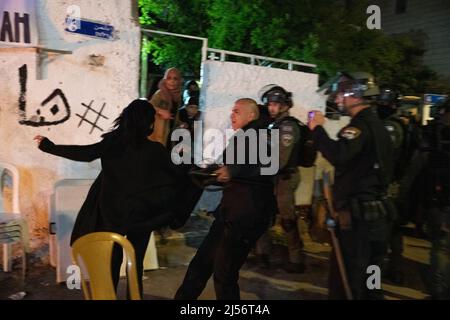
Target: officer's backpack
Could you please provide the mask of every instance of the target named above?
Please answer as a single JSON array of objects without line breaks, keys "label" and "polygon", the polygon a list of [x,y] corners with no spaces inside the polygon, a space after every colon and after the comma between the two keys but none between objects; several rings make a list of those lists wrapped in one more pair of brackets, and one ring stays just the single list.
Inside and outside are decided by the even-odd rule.
[{"label": "officer's backpack", "polygon": [[403,144],[404,140],[404,129],[403,127],[398,120],[390,118],[388,118],[383,120],[383,123],[390,136],[393,143],[393,146],[395,150],[400,150]]},{"label": "officer's backpack", "polygon": [[394,116],[383,120],[384,125],[388,132],[393,143],[395,167],[394,172],[394,179],[397,180],[403,177],[406,169],[416,151],[419,147],[420,136],[418,127],[410,120],[406,123],[396,116]]},{"label": "officer's backpack", "polygon": [[287,121],[291,121],[297,124],[300,134],[300,138],[297,144],[294,149],[294,153],[288,163],[288,167],[294,165],[308,168],[313,166],[315,162],[317,155],[317,151],[313,143],[311,130],[304,124],[293,116],[283,117],[281,120],[275,122],[271,129],[279,128],[283,122]]}]

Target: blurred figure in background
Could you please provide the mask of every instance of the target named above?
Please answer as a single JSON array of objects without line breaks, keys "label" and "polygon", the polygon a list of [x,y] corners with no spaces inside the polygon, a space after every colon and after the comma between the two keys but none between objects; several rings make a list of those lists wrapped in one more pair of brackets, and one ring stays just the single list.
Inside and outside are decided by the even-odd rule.
[{"label": "blurred figure in background", "polygon": [[191,135],[193,138],[194,122],[200,119],[201,115],[201,111],[199,111],[199,102],[198,98],[194,97],[190,97],[187,102],[184,106],[180,108],[179,112],[177,128],[183,128],[188,129],[191,133]]},{"label": "blurred figure in background", "polygon": [[188,102],[191,97],[196,98],[198,99],[200,94],[200,90],[198,85],[196,81],[195,80],[191,80],[189,81],[188,81],[185,87],[185,89],[183,93],[183,101],[185,105],[189,103]]},{"label": "blurred figure in background", "polygon": [[425,168],[425,177],[424,191],[426,202],[425,206],[429,216],[429,229],[432,245],[430,258],[431,276],[431,295],[433,299],[444,300],[450,299],[450,99],[438,108],[433,121],[426,127],[426,145],[423,151],[426,153],[427,161]]},{"label": "blurred figure in background", "polygon": [[402,226],[407,224],[411,219],[410,213],[411,191],[414,178],[418,173],[414,174],[412,168],[414,164],[412,160],[420,145],[420,135],[418,126],[405,115],[399,114],[398,107],[401,96],[393,90],[388,88],[383,88],[376,101],[376,106],[377,112],[392,140],[394,149],[394,171],[391,183],[389,185],[388,194],[395,205],[397,213],[392,222],[389,244],[390,249],[388,269],[385,275],[395,284],[401,284],[404,282],[403,261],[403,243]]},{"label": "blurred figure in background", "polygon": [[181,73],[175,68],[171,68],[166,71],[163,79],[159,82],[158,87],[159,88],[153,95],[150,100],[150,102],[154,107],[156,111],[155,119],[154,130],[149,140],[159,142],[167,147],[170,140],[170,133],[174,128],[178,115],[178,111],[182,103],[181,91],[182,81]]}]

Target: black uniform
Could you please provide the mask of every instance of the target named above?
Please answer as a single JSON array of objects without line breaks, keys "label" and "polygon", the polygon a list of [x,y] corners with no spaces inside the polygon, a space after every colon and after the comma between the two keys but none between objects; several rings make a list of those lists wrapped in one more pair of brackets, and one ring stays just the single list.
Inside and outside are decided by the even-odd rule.
[{"label": "black uniform", "polygon": [[[335,181],[333,186],[334,206],[338,216],[337,236],[340,242],[351,290],[355,299],[369,298],[366,286],[367,270],[368,265],[377,265],[381,268],[386,249],[388,227],[387,220],[391,211],[385,196],[388,183],[393,172],[393,151],[391,138],[373,108],[369,107],[359,112],[346,127],[341,130],[338,135],[338,141],[332,140],[322,126],[317,126],[312,133],[314,142],[317,148],[323,155],[335,168]],[[331,258],[329,288],[329,298],[342,300],[345,296],[334,253]],[[381,290],[373,290],[374,297],[378,298],[382,297]],[[351,226],[347,223],[351,219]]]},{"label": "black uniform", "polygon": [[410,195],[414,179],[418,173],[416,169],[417,165],[416,161],[417,157],[416,151],[418,150],[420,143],[420,132],[418,126],[411,118],[394,114],[384,119],[383,122],[393,142],[394,150],[394,159],[395,163],[394,167],[393,178],[389,186],[389,196],[394,202],[397,213],[396,217],[392,222],[391,234],[389,240],[390,248],[388,272],[389,279],[394,282],[401,284],[403,280],[402,262],[403,244],[402,225],[406,224],[411,218],[411,199]]},{"label": "black uniform", "polygon": [[433,121],[428,128],[429,133],[428,137],[427,163],[425,171],[425,180],[423,192],[427,201],[424,203],[429,214],[429,230],[432,244],[432,248],[430,253],[431,289],[432,298],[446,300],[450,299],[450,260],[449,256],[450,248],[450,112],[447,112],[441,119]]},{"label": "black uniform", "polygon": [[[176,294],[175,299],[197,299],[202,292],[210,276],[214,274],[214,283],[217,299],[240,299],[240,292],[238,284],[239,271],[246,259],[250,250],[254,245],[259,237],[265,232],[268,224],[275,213],[276,204],[273,194],[273,177],[260,175],[260,164],[228,164],[225,151],[224,157],[231,176],[231,182],[225,187],[218,215],[212,225],[208,234],[204,240],[190,264],[182,284]],[[259,127],[255,120],[241,130],[255,129]],[[248,140],[245,146],[247,162],[250,150]]]}]

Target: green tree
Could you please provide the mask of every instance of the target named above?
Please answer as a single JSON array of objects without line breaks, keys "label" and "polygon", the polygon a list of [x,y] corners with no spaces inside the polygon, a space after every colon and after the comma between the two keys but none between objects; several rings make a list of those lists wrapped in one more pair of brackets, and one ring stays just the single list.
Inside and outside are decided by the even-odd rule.
[{"label": "green tree", "polygon": [[[151,27],[179,33],[208,37],[210,47],[306,62],[316,64],[321,80],[325,80],[340,70],[363,70],[373,73],[381,84],[395,88],[406,94],[416,94],[433,91],[438,93],[450,91],[450,85],[429,68],[423,64],[423,45],[416,41],[418,35],[389,36],[378,30],[368,30],[366,26],[367,15],[365,10],[371,1],[285,0],[139,0],[142,12],[141,23]],[[176,66],[186,72],[198,75],[200,59],[200,44],[170,37],[154,37],[143,48],[148,51],[155,63],[165,66]]]},{"label": "green tree", "polygon": [[[207,33],[209,20],[204,9],[208,4],[209,0],[139,0],[139,6],[141,13],[140,18],[140,22],[143,28],[156,29],[176,33],[205,37]],[[148,53],[154,63],[161,66],[164,70],[170,67],[176,67],[181,70],[183,74],[191,74],[198,78],[201,59],[201,49],[202,43],[197,40],[187,39],[164,35],[150,34],[147,41],[143,41],[143,50]]]}]

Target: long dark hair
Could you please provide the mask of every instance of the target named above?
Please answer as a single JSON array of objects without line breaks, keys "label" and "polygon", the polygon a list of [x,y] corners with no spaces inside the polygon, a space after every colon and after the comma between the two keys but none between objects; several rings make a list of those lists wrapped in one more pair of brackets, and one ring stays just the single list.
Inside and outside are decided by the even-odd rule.
[{"label": "long dark hair", "polygon": [[122,112],[118,118],[113,122],[113,130],[101,136],[105,138],[110,136],[121,137],[125,143],[130,145],[137,146],[144,142],[153,131],[153,126],[155,118],[155,110],[151,103],[144,99],[136,99],[131,102]]}]

